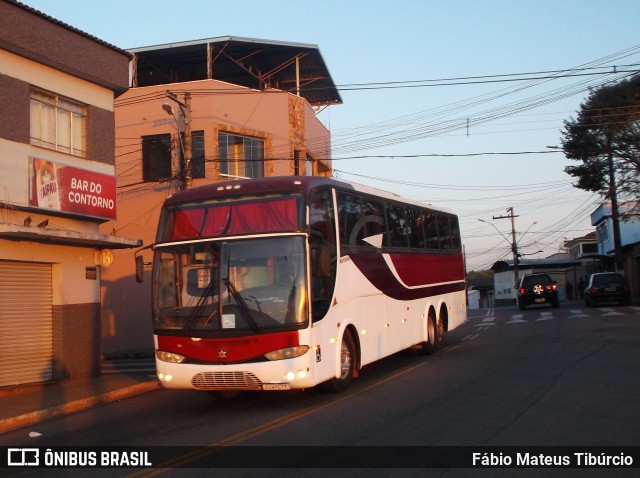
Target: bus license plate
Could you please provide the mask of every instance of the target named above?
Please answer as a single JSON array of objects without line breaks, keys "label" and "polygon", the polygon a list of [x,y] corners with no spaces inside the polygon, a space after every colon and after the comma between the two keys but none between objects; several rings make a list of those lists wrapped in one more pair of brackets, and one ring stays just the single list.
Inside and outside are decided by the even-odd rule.
[{"label": "bus license plate", "polygon": [[263,390],[289,390],[290,388],[290,384],[284,383],[266,383],[264,384],[263,385]]}]

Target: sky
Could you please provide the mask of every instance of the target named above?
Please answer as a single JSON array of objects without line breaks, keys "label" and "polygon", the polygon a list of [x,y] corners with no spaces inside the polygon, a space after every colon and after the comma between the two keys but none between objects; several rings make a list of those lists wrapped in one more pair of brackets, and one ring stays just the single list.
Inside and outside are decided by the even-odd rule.
[{"label": "sky", "polygon": [[562,251],[565,241],[593,232],[589,217],[601,200],[600,196],[576,188],[563,168],[574,163],[552,147],[560,145],[564,121],[575,117],[590,90],[640,70],[640,3],[636,0],[393,0],[251,1],[186,0],[179,2],[160,0],[22,0],[26,4],[72,26],[123,49],[224,36],[243,37],[317,45],[344,102],[321,110],[317,116],[331,132],[335,177],[383,189],[417,200],[452,209],[459,216],[468,270],[484,270],[500,259],[511,259],[511,221],[502,218],[513,208],[518,251],[533,258],[543,258]]}]

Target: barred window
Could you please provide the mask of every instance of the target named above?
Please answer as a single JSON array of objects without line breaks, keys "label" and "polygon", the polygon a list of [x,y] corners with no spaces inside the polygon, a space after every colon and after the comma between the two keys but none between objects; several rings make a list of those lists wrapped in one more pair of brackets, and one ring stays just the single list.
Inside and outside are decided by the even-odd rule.
[{"label": "barred window", "polygon": [[264,176],[263,168],[264,158],[264,141],[260,139],[229,134],[220,132],[218,136],[220,165],[220,173],[235,176],[255,178]]}]

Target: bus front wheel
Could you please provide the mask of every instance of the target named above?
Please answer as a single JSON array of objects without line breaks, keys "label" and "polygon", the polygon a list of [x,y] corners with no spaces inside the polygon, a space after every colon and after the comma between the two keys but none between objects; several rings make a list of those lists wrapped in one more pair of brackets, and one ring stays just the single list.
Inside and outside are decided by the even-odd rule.
[{"label": "bus front wheel", "polygon": [[355,374],[356,360],[356,349],[355,344],[350,332],[348,330],[344,333],[341,344],[340,359],[340,376],[332,379],[320,385],[321,390],[334,393],[340,392],[346,389],[351,383]]}]

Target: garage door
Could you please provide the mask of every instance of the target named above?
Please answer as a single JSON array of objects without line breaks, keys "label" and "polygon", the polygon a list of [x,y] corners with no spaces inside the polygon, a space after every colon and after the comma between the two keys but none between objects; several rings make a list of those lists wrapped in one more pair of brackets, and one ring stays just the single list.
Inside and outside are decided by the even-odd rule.
[{"label": "garage door", "polygon": [[53,365],[52,326],[52,274],[51,265],[0,261],[0,386],[4,386],[46,381],[52,378]]}]

